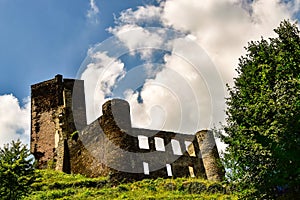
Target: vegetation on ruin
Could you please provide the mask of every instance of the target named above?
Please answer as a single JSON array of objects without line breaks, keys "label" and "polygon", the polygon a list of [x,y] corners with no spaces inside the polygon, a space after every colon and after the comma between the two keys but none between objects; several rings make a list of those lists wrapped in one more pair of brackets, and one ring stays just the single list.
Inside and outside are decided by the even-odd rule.
[{"label": "vegetation on ruin", "polygon": [[106,177],[94,178],[87,178],[81,175],[67,174],[61,172],[50,170],[36,170],[38,177],[35,183],[32,184],[32,188],[33,192],[28,197],[24,198],[29,200],[52,199],[120,199],[196,199],[227,199],[225,200],[233,199],[237,199],[237,195],[230,194],[225,184],[214,182],[210,182],[206,180],[195,178],[164,179],[160,178],[155,180],[151,179],[147,179],[131,183],[111,183]]}]

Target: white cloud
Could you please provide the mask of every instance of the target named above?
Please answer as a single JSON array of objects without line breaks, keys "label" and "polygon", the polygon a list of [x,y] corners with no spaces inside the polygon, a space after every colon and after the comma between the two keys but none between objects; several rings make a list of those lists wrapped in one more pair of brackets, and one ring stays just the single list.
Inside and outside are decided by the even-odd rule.
[{"label": "white cloud", "polygon": [[[131,55],[135,55],[138,51],[140,54],[142,59],[148,61],[151,57],[154,50],[154,47],[162,46],[164,43],[163,33],[161,32],[151,32],[148,30],[142,27],[132,24],[128,24],[120,26],[114,28],[110,28],[109,31],[115,35],[128,49]],[[145,46],[149,48],[144,48]]]},{"label": "white cloud", "polygon": [[118,79],[124,76],[124,64],[120,61],[114,58],[109,57],[105,52],[93,52],[93,49],[90,49],[88,55],[92,59],[85,70],[82,74],[81,77],[85,82],[86,105],[87,113],[87,118],[88,124],[94,120],[99,117],[102,111],[100,107],[104,102],[107,95],[111,95],[111,90],[112,92],[113,87]]},{"label": "white cloud", "polygon": [[90,3],[90,8],[87,12],[87,18],[91,20],[91,22],[98,24],[99,20],[98,22],[98,17],[99,9],[97,5],[96,4],[95,0],[90,0],[89,5]]},{"label": "white cloud", "polygon": [[[198,38],[196,40],[207,52],[219,70],[225,82],[232,83],[232,79],[235,74],[235,69],[237,66],[238,59],[244,52],[243,48],[250,40],[259,40],[261,36],[268,37],[274,36],[273,29],[277,27],[282,19],[291,19],[295,11],[295,7],[291,8],[290,4],[285,4],[278,0],[258,0],[251,3],[247,3],[237,0],[226,0],[222,1],[216,0],[205,0],[201,1],[195,0],[188,1],[182,0],[167,0],[165,4],[163,15],[164,23],[177,29],[189,32]],[[245,9],[245,4],[247,4],[247,9]]]},{"label": "white cloud", "polygon": [[147,25],[149,26],[153,25],[161,20],[162,7],[159,7],[151,5],[147,5],[145,6],[140,6],[135,10],[134,10],[131,8],[128,9],[121,12],[119,18],[115,19],[116,25],[117,23],[119,27],[120,26],[128,24]]},{"label": "white cloud", "polygon": [[21,107],[19,103],[17,98],[10,94],[11,95],[4,95],[0,96],[0,148],[4,144],[10,143],[12,140],[16,140],[19,139],[25,144],[29,144],[30,136],[30,102],[28,98],[25,102],[25,103],[24,107]]},{"label": "white cloud", "polygon": [[[163,45],[165,41],[164,34],[161,29],[159,33],[159,31],[152,31],[143,27],[157,27],[161,23],[162,7],[150,5],[140,6],[135,10],[130,8],[121,12],[119,18],[115,19],[116,26],[108,28],[108,31],[118,38],[122,42],[123,42],[133,56],[136,52],[135,50],[139,49],[138,53],[140,53],[142,59],[148,62],[152,55],[153,51],[152,47],[157,47]],[[140,49],[146,46],[150,48],[144,49],[146,48]],[[127,32],[129,34],[124,34]]]}]

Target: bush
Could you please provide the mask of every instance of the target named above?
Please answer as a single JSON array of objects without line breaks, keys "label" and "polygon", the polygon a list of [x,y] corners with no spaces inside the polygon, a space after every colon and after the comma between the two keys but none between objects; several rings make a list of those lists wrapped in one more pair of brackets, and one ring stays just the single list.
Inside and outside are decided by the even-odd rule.
[{"label": "bush", "polygon": [[182,189],[185,191],[187,191],[192,194],[200,194],[206,191],[207,188],[205,184],[204,183],[196,182],[185,182],[184,184],[183,182]]},{"label": "bush", "polygon": [[209,193],[221,193],[225,194],[226,193],[226,189],[220,184],[219,183],[215,183],[211,185],[210,185],[207,190]]}]

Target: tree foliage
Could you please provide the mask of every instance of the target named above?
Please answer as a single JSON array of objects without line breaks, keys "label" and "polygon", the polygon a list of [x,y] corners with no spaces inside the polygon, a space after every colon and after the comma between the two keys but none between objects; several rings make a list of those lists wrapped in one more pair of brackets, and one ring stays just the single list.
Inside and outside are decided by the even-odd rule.
[{"label": "tree foliage", "polygon": [[34,168],[32,162],[33,158],[30,158],[30,154],[26,146],[22,144],[20,140],[16,141],[12,141],[11,145],[7,144],[0,150],[0,198],[9,200],[14,199],[19,199],[27,195],[30,189],[30,186],[33,182],[35,178],[34,173]]},{"label": "tree foliage", "polygon": [[234,82],[234,87],[228,89],[231,96],[226,101],[228,106],[227,111],[227,124],[224,131],[229,135],[223,137],[224,142],[229,144],[225,158],[226,167],[230,170],[229,176],[234,183],[237,183],[237,187],[242,190],[251,189],[254,195],[266,198],[273,198],[281,193],[299,193],[300,173],[300,140],[299,136],[300,130],[300,38],[299,31],[296,24],[292,24],[288,21],[283,21],[277,29],[273,30],[277,33],[278,37],[267,40],[263,38],[260,41],[248,43],[247,54],[239,59],[238,76]]}]

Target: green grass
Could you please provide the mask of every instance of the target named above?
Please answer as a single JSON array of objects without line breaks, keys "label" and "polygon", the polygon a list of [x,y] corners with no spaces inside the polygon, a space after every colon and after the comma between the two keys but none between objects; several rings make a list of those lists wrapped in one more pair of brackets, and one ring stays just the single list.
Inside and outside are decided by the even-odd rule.
[{"label": "green grass", "polygon": [[25,199],[29,200],[50,199],[96,199],[142,199],[195,199],[218,199],[222,200],[237,199],[237,196],[226,194],[225,186],[220,183],[216,183],[201,179],[193,178],[164,179],[160,178],[154,180],[148,179],[131,183],[126,183],[114,184],[110,183],[108,179],[104,177],[96,178],[87,178],[81,175],[65,174],[65,173],[49,170],[37,170],[38,178],[36,183],[32,185],[33,192],[27,197]]}]

